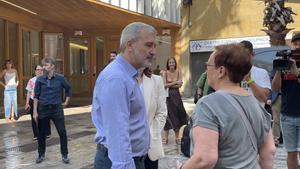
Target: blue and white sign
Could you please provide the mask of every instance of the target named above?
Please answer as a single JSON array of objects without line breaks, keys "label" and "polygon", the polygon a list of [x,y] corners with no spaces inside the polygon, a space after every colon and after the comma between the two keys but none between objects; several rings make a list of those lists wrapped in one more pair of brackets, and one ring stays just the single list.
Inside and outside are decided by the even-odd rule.
[{"label": "blue and white sign", "polygon": [[255,37],[251,37],[233,38],[224,39],[208,40],[191,40],[190,43],[190,53],[201,52],[209,52],[213,51],[214,47],[218,45],[234,43],[238,43],[244,40],[246,40],[250,41],[253,45],[254,48],[259,48],[270,47],[269,40],[270,40],[269,36],[257,36]]}]

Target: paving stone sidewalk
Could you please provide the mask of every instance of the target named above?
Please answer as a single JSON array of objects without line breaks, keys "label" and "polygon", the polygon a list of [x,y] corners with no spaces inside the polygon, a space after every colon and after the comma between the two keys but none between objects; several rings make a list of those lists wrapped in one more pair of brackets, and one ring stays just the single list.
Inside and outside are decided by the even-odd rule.
[{"label": "paving stone sidewalk", "polygon": [[[61,160],[59,138],[53,124],[52,125],[52,137],[47,141],[46,160],[40,164],[35,164],[35,159],[37,155],[37,142],[32,141],[32,135],[30,117],[29,115],[24,115],[15,123],[6,124],[4,119],[0,119],[0,169],[58,169],[93,169],[93,164],[96,145],[93,142],[95,129],[91,122],[90,113],[91,106],[83,106],[81,107],[65,109],[65,118],[68,135],[68,144],[70,160],[70,164],[63,164]],[[175,143],[174,132],[170,132],[169,140],[169,144],[164,146],[166,157],[160,160],[159,161],[159,169],[169,169],[174,167],[176,163],[176,160],[185,161],[187,158],[180,153],[180,146]],[[286,169],[286,154],[281,145],[277,150],[276,154],[275,169]],[[183,99],[185,107],[188,113],[191,113],[194,107],[193,101],[190,99]]]}]

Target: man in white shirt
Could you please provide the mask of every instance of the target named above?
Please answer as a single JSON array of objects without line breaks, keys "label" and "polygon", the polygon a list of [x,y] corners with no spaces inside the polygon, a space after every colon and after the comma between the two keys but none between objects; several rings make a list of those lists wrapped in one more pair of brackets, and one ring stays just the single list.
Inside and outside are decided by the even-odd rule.
[{"label": "man in white shirt", "polygon": [[[271,87],[270,79],[268,73],[265,69],[259,68],[253,65],[249,73],[245,77],[243,82],[242,80],[242,87],[243,87],[252,93],[261,104],[262,105],[264,106],[267,101],[269,93],[270,93]],[[253,52],[253,46],[251,42],[249,41],[243,40],[245,41],[240,42],[245,48],[249,50],[249,51],[252,55],[252,59],[254,57]]]}]

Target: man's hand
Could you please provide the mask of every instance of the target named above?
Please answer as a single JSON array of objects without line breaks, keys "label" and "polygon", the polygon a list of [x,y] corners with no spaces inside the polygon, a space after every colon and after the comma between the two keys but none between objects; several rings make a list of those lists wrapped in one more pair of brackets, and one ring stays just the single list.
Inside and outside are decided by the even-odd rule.
[{"label": "man's hand", "polygon": [[272,100],[268,99],[266,103],[267,105],[272,106]]},{"label": "man's hand", "polygon": [[70,100],[70,97],[66,97],[64,104],[63,102],[62,105],[64,108],[68,105],[68,104]]},{"label": "man's hand", "polygon": [[63,105],[62,106],[65,108],[65,107],[69,104],[65,102],[61,104]]},{"label": "man's hand", "polygon": [[296,76],[298,76],[297,66],[296,65],[296,61],[294,59],[290,59],[290,60],[292,63],[291,67],[290,72]]},{"label": "man's hand", "polygon": [[38,123],[38,114],[35,110],[33,113],[33,117],[36,123],[37,125]]}]

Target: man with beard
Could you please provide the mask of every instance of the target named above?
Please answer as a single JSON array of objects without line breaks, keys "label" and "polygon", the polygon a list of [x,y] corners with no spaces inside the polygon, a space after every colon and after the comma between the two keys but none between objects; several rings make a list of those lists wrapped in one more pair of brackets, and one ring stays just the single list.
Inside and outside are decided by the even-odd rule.
[{"label": "man with beard", "polygon": [[152,26],[139,22],[135,22],[128,25],[123,29],[120,40],[120,53],[113,62],[106,66],[97,79],[93,94],[92,115],[92,119],[97,131],[95,138],[97,145],[94,167],[96,169],[114,169],[118,168],[127,169],[145,169],[144,160],[149,149],[150,137],[149,127],[148,127],[146,110],[143,95],[137,81],[138,69],[142,67],[150,67],[153,57],[156,52],[156,43],[155,41],[156,31]]},{"label": "man with beard", "polygon": [[[40,163],[45,160],[46,142],[46,134],[51,119],[55,125],[55,126],[60,138],[61,151],[62,159],[63,163],[69,163],[67,141],[67,135],[65,127],[64,114],[63,109],[69,102],[71,95],[71,89],[69,84],[65,79],[63,75],[55,73],[55,62],[54,58],[47,57],[42,60],[43,67],[45,71],[45,75],[43,75],[37,78],[34,90],[35,95],[34,97],[33,116],[38,125],[38,158],[36,159],[36,163]],[[65,91],[66,98],[64,103],[62,103],[62,94],[63,88]]]}]

